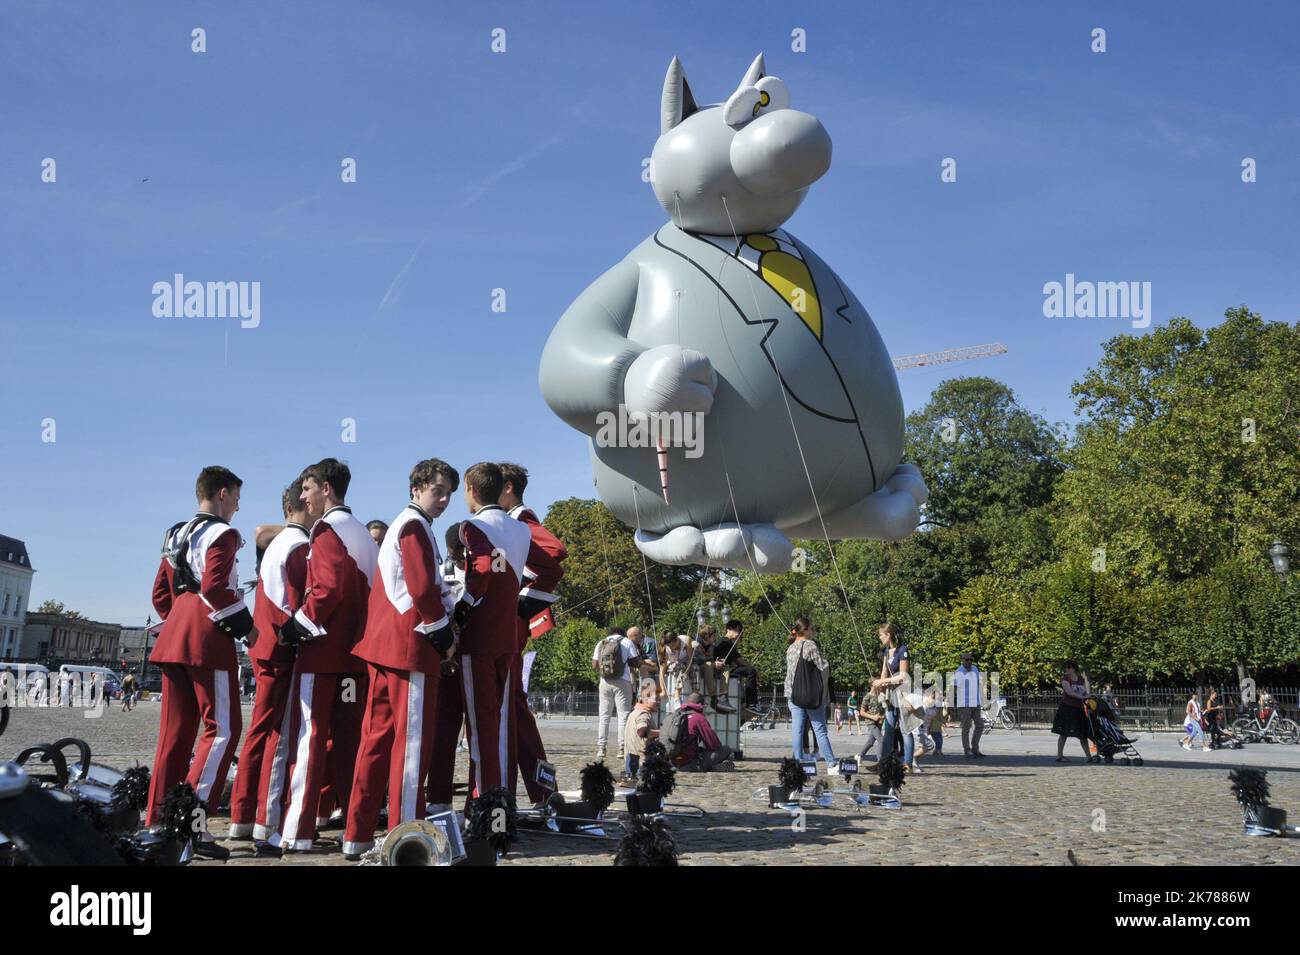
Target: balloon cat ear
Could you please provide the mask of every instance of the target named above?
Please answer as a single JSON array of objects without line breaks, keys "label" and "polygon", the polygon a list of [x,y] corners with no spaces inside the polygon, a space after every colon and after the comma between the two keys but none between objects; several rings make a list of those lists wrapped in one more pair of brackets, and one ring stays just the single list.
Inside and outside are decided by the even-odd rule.
[{"label": "balloon cat ear", "polygon": [[759,80],[765,76],[765,63],[763,54],[759,53],[751,64],[746,73],[739,84],[738,89],[742,89],[748,87],[756,86]]},{"label": "balloon cat ear", "polygon": [[699,109],[696,103],[687,81],[683,66],[678,58],[674,57],[669,66],[664,83],[661,101],[661,135],[668,132]]}]

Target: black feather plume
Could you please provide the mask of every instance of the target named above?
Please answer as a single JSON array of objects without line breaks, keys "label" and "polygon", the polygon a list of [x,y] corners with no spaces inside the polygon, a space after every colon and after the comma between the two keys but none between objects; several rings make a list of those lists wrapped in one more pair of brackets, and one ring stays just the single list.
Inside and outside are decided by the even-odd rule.
[{"label": "black feather plume", "polygon": [[114,836],[130,834],[136,830],[140,823],[141,811],[147,806],[150,780],[149,767],[137,766],[128,769],[112,788],[109,804],[103,812],[110,831]]},{"label": "black feather plume", "polygon": [[880,783],[889,789],[897,791],[903,786],[905,777],[903,764],[896,754],[892,754],[880,760],[877,766],[877,770]]},{"label": "black feather plume", "polygon": [[642,763],[641,776],[637,786],[638,792],[652,793],[664,799],[674,791],[676,770],[668,756],[665,746],[658,740],[651,739],[646,745],[644,759]]},{"label": "black feather plume", "polygon": [[125,771],[122,777],[113,786],[111,798],[111,806],[114,811],[129,809],[142,810],[147,806],[150,781],[150,767],[137,765]]},{"label": "black feather plume", "polygon": [[1243,809],[1256,808],[1268,805],[1270,787],[1266,777],[1268,771],[1244,767],[1230,771],[1228,777],[1232,783],[1231,788]]},{"label": "black feather plume", "polygon": [[781,762],[778,774],[778,782],[781,787],[794,791],[801,790],[807,780],[807,774],[800,762],[793,757],[786,757]]},{"label": "black feather plume", "polygon": [[614,861],[615,866],[674,866],[678,865],[675,840],[662,817],[634,816],[629,822],[629,830],[620,843]]},{"label": "black feather plume", "polygon": [[201,803],[191,785],[185,782],[180,782],[169,792],[164,801],[162,812],[161,834],[170,840],[182,844],[197,838],[202,826],[198,824],[198,817],[201,810]]},{"label": "black feather plume", "polygon": [[467,817],[470,838],[485,841],[501,854],[505,854],[517,837],[517,812],[515,796],[499,785],[490,789],[469,802]]},{"label": "black feather plume", "polygon": [[582,800],[598,814],[603,813],[613,801],[615,794],[614,780],[611,772],[603,762],[593,762],[584,767],[580,773]]}]

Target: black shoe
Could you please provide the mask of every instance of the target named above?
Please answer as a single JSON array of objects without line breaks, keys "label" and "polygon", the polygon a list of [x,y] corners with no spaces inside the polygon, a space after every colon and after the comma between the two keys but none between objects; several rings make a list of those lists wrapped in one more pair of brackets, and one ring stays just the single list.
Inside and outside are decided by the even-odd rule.
[{"label": "black shoe", "polygon": [[260,858],[281,858],[283,855],[283,849],[272,845],[266,841],[254,841],[254,856]]},{"label": "black shoe", "polygon": [[973,757],[978,758],[985,758],[985,754],[980,751],[976,750],[972,752]]},{"label": "black shoe", "polygon": [[192,848],[195,855],[219,861],[229,860],[230,850],[216,841],[196,840],[192,844]]},{"label": "black shoe", "polygon": [[736,709],[727,703],[714,699],[711,702],[712,707],[717,713],[731,714],[735,713]]}]

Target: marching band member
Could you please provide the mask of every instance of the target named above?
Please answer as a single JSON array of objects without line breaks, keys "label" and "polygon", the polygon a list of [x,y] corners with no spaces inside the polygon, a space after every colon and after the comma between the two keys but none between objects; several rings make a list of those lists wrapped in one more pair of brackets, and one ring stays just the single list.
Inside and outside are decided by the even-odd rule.
[{"label": "marching band member", "polygon": [[[365,527],[343,503],[352,476],[347,465],[329,457],[304,470],[302,499],[313,520],[307,564],[307,594],[303,605],[286,622],[280,633],[286,643],[299,646],[290,694],[290,752],[281,828],[269,841],[271,845],[293,851],[311,850],[314,841],[320,793],[332,758],[338,805],[346,810],[360,737],[360,716],[365,700],[364,664],[351,653],[364,632],[371,581],[379,551]],[[326,746],[332,734],[332,745],[328,760]]]},{"label": "marching band member", "polygon": [[465,499],[472,516],[462,523],[461,537],[467,551],[465,591],[455,609],[460,631],[459,664],[470,754],[470,787],[472,797],[504,784],[514,761],[511,711],[514,703],[512,681],[518,675],[518,620],[520,612],[520,590],[525,566],[533,567],[537,576],[558,579],[561,573],[557,560],[533,542],[528,526],[510,517],[498,503],[505,485],[501,469],[491,462],[482,462],[469,468],[465,477]]},{"label": "marching band member", "polygon": [[530,639],[530,618],[556,600],[555,589],[564,572],[560,564],[568,555],[563,543],[548,530],[522,500],[528,481],[528,471],[518,464],[504,462],[499,465],[504,479],[504,487],[498,503],[512,517],[528,526],[533,544],[553,558],[556,573],[545,575],[533,566],[524,566],[524,586],[519,595],[520,607],[517,624],[518,640],[517,669],[510,682],[514,697],[511,727],[515,735],[515,760],[511,763],[506,787],[511,792],[515,791],[517,779],[521,774],[529,800],[535,805],[543,802],[550,793],[536,782],[536,764],[546,759],[545,749],[534,717],[528,705],[528,697],[522,681],[522,658]]},{"label": "marching band member", "polygon": [[[242,481],[226,467],[213,466],[202,469],[195,484],[199,511],[189,522],[170,529],[165,540],[164,562],[155,581],[155,596],[161,579],[171,577],[171,598],[154,604],[166,619],[150,659],[162,669],[163,689],[160,730],[150,786],[146,826],[157,822],[166,794],[181,780],[189,782],[204,805],[214,809],[223,793],[229,767],[242,727],[235,642],[253,632],[253,619],[238,588],[236,555],[242,541],[229,521],[238,510]],[[195,853],[214,858],[228,858],[229,852],[204,832],[195,843]]]},{"label": "marching band member", "polygon": [[441,662],[453,652],[454,631],[450,624],[438,550],[431,521],[442,514],[459,484],[459,475],[451,466],[436,458],[419,462],[410,474],[411,501],[389,525],[379,549],[377,585],[371,590],[365,634],[353,653],[369,664],[369,690],[343,845],[343,856],[354,861],[374,846],[373,838],[386,785],[389,827],[425,816],[423,783],[432,751],[437,698],[440,694]]},{"label": "marching band member", "polygon": [[[457,748],[464,721],[463,693],[459,681],[459,666],[454,656],[441,663],[441,691],[436,702],[437,710],[434,725],[432,751],[427,774],[427,808],[430,814],[450,810],[454,792],[454,777]],[[443,564],[443,580],[454,607],[464,590],[465,570],[465,548],[460,539],[461,521],[449,526],[445,533],[445,542],[448,555]]]},{"label": "marching band member", "polygon": [[260,561],[254,613],[257,638],[248,653],[256,675],[256,695],[250,726],[242,749],[230,807],[230,838],[266,841],[279,830],[288,750],[287,701],[292,681],[295,652],[278,637],[287,620],[300,609],[305,598],[310,517],[301,499],[303,482],[299,478],[284,490],[281,506],[287,523],[267,544]]}]

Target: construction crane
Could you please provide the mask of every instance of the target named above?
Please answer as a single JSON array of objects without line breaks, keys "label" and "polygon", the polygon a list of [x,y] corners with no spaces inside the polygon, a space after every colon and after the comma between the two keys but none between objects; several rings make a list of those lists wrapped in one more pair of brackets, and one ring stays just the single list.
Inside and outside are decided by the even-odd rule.
[{"label": "construction crane", "polygon": [[992,343],[900,357],[892,360],[896,371],[920,367],[960,361],[991,357],[1008,352],[1008,348],[1000,343]]}]

